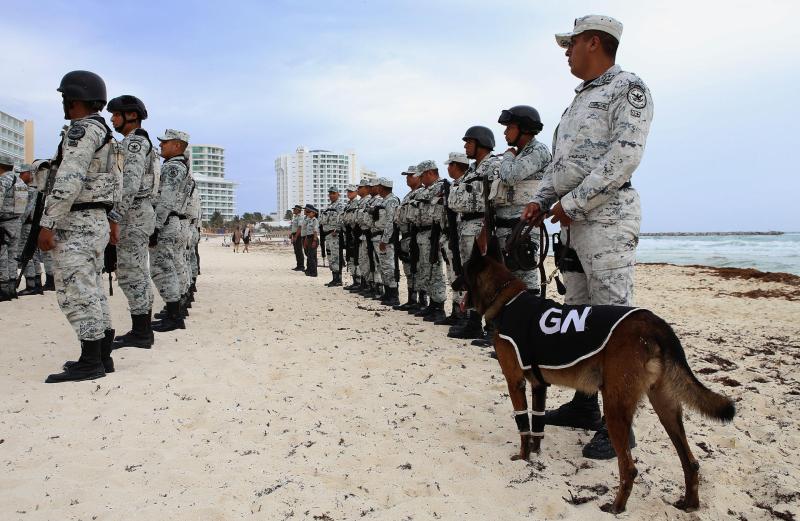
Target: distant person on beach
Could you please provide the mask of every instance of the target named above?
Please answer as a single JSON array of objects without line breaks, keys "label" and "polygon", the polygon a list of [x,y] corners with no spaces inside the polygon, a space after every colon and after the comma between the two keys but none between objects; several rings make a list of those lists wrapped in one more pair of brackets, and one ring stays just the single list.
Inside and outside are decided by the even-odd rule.
[{"label": "distant person on beach", "polygon": [[[540,222],[549,210],[553,223],[560,223],[562,242],[572,248],[566,256],[571,267],[562,267],[566,290],[565,303],[632,306],[636,246],[638,242],[641,214],[639,194],[631,185],[631,177],[641,160],[653,115],[653,104],[649,90],[639,77],[615,65],[615,58],[623,27],[619,21],[607,16],[590,15],[575,19],[573,32],[555,35],[558,45],[565,49],[571,73],[583,81],[576,89],[574,100],[563,114],[555,135],[552,161],[545,171],[541,184],[522,214],[522,218],[534,222]],[[597,395],[588,396],[577,392],[571,401],[545,416],[546,424],[597,429],[595,436],[583,450],[584,456],[595,459],[609,459],[616,456],[600,413]],[[631,435],[630,446],[636,445]]]},{"label": "distant person on beach", "polygon": [[244,245],[243,250],[244,253],[250,252],[249,251],[248,247],[251,240],[252,230],[252,225],[249,224],[244,227],[244,230],[242,236],[242,240]]},{"label": "distant person on beach", "polygon": [[319,237],[318,210],[312,204],[306,204],[305,209],[305,219],[303,225],[304,230],[303,241],[306,257],[306,267],[305,273],[307,276],[318,277],[317,266],[317,250],[319,242]]},{"label": "distant person on beach", "polygon": [[242,232],[238,225],[234,229],[232,236],[232,240],[234,247],[233,251],[236,253],[238,252],[238,248],[240,243],[242,239]]},{"label": "distant person on beach", "polygon": [[305,271],[305,266],[303,246],[301,241],[303,216],[301,213],[302,207],[298,204],[293,207],[292,214],[293,212],[289,237],[292,242],[296,261],[296,265],[293,271]]}]

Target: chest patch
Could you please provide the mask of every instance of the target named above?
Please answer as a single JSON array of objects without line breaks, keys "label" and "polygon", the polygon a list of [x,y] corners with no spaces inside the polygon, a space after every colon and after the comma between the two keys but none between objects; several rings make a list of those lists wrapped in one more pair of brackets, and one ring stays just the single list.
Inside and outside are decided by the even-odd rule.
[{"label": "chest patch", "polygon": [[570,367],[602,350],[616,327],[626,316],[642,309],[622,306],[576,306],[562,305],[548,299],[541,299],[533,292],[522,292],[505,306],[503,312],[497,319],[499,336],[512,343],[515,349],[520,367],[527,370],[536,365],[544,369],[561,369]]},{"label": "chest patch", "polygon": [[608,111],[609,107],[609,103],[601,102],[594,101],[589,103],[589,108],[593,108],[598,109],[605,111]]}]

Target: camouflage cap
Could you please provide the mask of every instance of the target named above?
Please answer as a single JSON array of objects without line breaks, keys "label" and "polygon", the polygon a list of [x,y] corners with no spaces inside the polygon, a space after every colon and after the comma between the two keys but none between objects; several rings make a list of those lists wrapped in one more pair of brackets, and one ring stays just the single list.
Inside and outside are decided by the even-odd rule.
[{"label": "camouflage cap", "polygon": [[373,178],[369,180],[369,186],[371,187],[378,186],[378,178]]},{"label": "camouflage cap", "polygon": [[15,173],[19,173],[30,172],[34,170],[34,168],[31,164],[25,163],[21,163],[23,164],[18,164],[14,166],[14,171]]},{"label": "camouflage cap", "polygon": [[328,189],[328,193],[339,193],[339,189],[335,186],[330,186]]},{"label": "camouflage cap", "polygon": [[376,179],[376,182],[378,186],[382,186],[388,188],[392,188],[393,186],[393,181],[385,177],[381,177]]},{"label": "camouflage cap", "polygon": [[188,144],[189,142],[189,135],[188,133],[172,129],[166,129],[163,136],[156,138],[160,141],[164,141],[177,140],[182,141]]},{"label": "camouflage cap", "polygon": [[318,210],[314,206],[310,204],[306,204],[304,210],[313,212],[318,215],[319,214]]},{"label": "camouflage cap", "polygon": [[354,184],[348,184],[346,190],[349,192],[353,192],[357,191],[358,185]]},{"label": "camouflage cap", "polygon": [[596,30],[609,34],[620,41],[623,28],[622,23],[611,17],[603,15],[588,15],[574,19],[574,27],[572,32],[555,34],[555,38],[558,45],[563,48],[568,48],[571,42],[572,37],[583,32],[590,30]]},{"label": "camouflage cap", "polygon": [[417,165],[417,176],[421,176],[425,172],[431,170],[439,170],[434,160],[425,160]]},{"label": "camouflage cap", "polygon": [[416,165],[410,165],[405,171],[401,172],[401,175],[412,175],[416,173]]},{"label": "camouflage cap", "polygon": [[461,163],[465,165],[469,165],[469,161],[470,162],[465,153],[457,152],[450,152],[448,159],[443,164],[448,165],[451,163]]},{"label": "camouflage cap", "polygon": [[359,183],[358,186],[361,187],[366,187],[370,186],[370,180],[365,178],[362,178]]}]

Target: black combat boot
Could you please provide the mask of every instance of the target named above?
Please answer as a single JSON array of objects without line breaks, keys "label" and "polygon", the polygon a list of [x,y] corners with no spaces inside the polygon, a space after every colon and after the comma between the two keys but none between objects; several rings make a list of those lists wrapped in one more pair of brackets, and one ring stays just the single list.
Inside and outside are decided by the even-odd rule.
[{"label": "black combat boot", "polygon": [[16,278],[8,279],[8,283],[9,295],[12,299],[18,299],[17,288],[16,289],[17,283]]},{"label": "black combat boot", "polygon": [[168,316],[166,303],[163,308],[160,311],[153,315],[153,316],[156,320],[160,320],[165,318]]},{"label": "black combat boot", "polygon": [[138,315],[131,315],[132,325],[131,331],[115,338],[112,348],[116,349],[124,347],[135,347],[145,349],[150,349],[154,342],[154,335],[151,326],[150,312],[146,314]]},{"label": "black combat boot", "polygon": [[448,332],[447,336],[451,338],[470,339],[481,339],[484,335],[482,324],[482,317],[476,310],[470,310],[466,318],[462,319],[458,324],[452,326]]},{"label": "black combat boot", "polygon": [[54,275],[52,274],[46,274],[45,283],[43,287],[43,291],[55,291],[54,279]]},{"label": "black combat boot", "polygon": [[332,287],[334,284],[336,280],[336,272],[331,272],[331,276],[332,276],[331,280],[327,283],[323,284],[327,287]]},{"label": "black combat boot", "polygon": [[494,324],[491,322],[487,322],[485,329],[485,333],[483,338],[476,339],[471,342],[472,345],[480,347],[489,347],[493,345],[493,343],[495,328]]},{"label": "black combat boot", "polygon": [[[393,306],[393,309],[403,311],[408,311],[412,307],[417,306],[417,293],[411,289],[408,294],[408,300],[405,304]],[[395,288],[398,290],[398,301],[399,299],[399,288]]]},{"label": "black combat boot", "polygon": [[446,318],[446,314],[444,310],[444,302],[431,302],[431,312],[422,319],[427,322],[435,322],[442,319]]},{"label": "black combat boot", "polygon": [[339,286],[339,287],[343,286],[342,273],[342,271],[338,271],[335,275],[335,282],[332,286]]},{"label": "black combat boot", "polygon": [[464,317],[464,313],[461,312],[460,305],[458,302],[452,302],[451,314],[440,320],[434,322],[435,325],[444,325],[451,326],[457,324]]},{"label": "black combat boot", "polygon": [[[101,341],[100,359],[106,374],[115,372],[114,363],[111,354],[115,331],[114,329],[109,329],[104,331],[104,337]],[[63,368],[66,370],[75,365],[78,361],[68,361],[64,363]]]},{"label": "black combat boot", "polygon": [[196,282],[196,278],[194,278],[190,286],[190,290],[192,294],[196,293],[197,291]]},{"label": "black combat boot", "polygon": [[382,284],[375,284],[375,287],[371,297],[374,300],[383,300],[385,292],[385,286]]},{"label": "black combat boot", "polygon": [[31,278],[25,277],[26,284],[26,288],[18,292],[18,296],[39,295],[43,294],[43,290],[40,276],[36,276]]},{"label": "black combat boot", "polygon": [[363,296],[371,295],[375,284],[371,281],[367,281],[364,277],[362,279],[361,289],[357,293]]},{"label": "black combat boot", "polygon": [[[582,450],[583,456],[590,459],[601,460],[614,459],[617,455],[610,440],[604,416],[601,420],[600,427],[587,445]],[[629,448],[634,448],[637,446],[632,426],[629,432]]]},{"label": "black combat boot", "polygon": [[81,355],[79,359],[73,363],[66,362],[64,372],[49,375],[44,383],[57,383],[71,381],[91,380],[101,378],[106,375],[103,365],[100,358],[102,339],[88,341],[81,341]]},{"label": "black combat boot", "polygon": [[577,390],[572,399],[558,408],[554,410],[546,412],[544,418],[545,424],[550,425],[569,427],[592,430],[598,430],[603,426],[599,407],[597,394],[587,395]]},{"label": "black combat boot", "polygon": [[433,313],[434,309],[434,303],[430,298],[427,305],[423,308],[419,309],[418,311],[414,313],[414,316],[421,317],[425,317]]},{"label": "black combat boot", "polygon": [[408,313],[413,315],[420,311],[425,310],[428,306],[428,298],[426,292],[422,291],[418,291],[418,296],[417,303],[413,307],[409,307],[407,311]]},{"label": "black combat boot", "polygon": [[184,318],[181,312],[180,305],[180,301],[167,302],[167,317],[156,323],[152,324],[152,330],[156,332],[166,332],[178,329],[185,329],[185,325]]},{"label": "black combat boot", "polygon": [[384,298],[381,302],[382,305],[391,306],[394,308],[400,306],[399,293],[399,289],[396,287],[392,288],[388,287],[386,289],[386,294]]},{"label": "black combat boot", "polygon": [[183,296],[184,304],[186,308],[187,309],[191,309],[193,300],[189,291],[187,289],[187,291]]},{"label": "black combat boot", "polygon": [[9,291],[7,288],[8,285],[6,281],[0,280],[0,302],[7,301],[11,300],[11,296]]},{"label": "black combat boot", "polygon": [[354,275],[352,284],[349,285],[344,287],[343,289],[349,292],[355,292],[359,290],[360,288],[360,282],[359,277],[355,276]]}]

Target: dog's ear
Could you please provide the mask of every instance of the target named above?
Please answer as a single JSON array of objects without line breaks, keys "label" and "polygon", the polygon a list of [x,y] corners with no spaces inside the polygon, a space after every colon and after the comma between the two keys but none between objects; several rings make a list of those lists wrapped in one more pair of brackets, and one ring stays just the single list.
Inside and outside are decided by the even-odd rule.
[{"label": "dog's ear", "polygon": [[495,236],[489,237],[486,253],[488,257],[492,258],[498,262],[502,263],[504,262],[503,255],[499,242],[499,239]]}]

